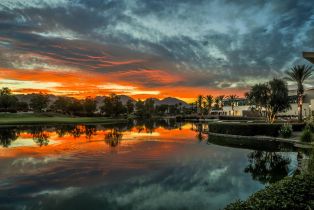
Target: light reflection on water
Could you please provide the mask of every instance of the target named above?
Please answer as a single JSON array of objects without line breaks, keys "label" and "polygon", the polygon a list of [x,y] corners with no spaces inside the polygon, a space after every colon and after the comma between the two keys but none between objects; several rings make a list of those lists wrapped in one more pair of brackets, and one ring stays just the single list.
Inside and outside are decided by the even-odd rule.
[{"label": "light reflection on water", "polygon": [[281,152],[244,149],[220,146],[207,142],[207,137],[201,131],[200,126],[189,124],[176,123],[172,121],[150,121],[111,126],[105,125],[72,125],[60,126],[5,128],[0,129],[1,146],[0,151],[0,209],[130,209],[219,209],[235,199],[243,199],[267,184],[278,180],[294,171],[296,167],[296,152]]}]

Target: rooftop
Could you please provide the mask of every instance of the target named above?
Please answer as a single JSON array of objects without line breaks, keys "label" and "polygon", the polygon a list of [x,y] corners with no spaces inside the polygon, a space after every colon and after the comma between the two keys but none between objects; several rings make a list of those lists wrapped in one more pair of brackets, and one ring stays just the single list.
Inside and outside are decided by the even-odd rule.
[{"label": "rooftop", "polygon": [[314,63],[314,52],[303,52],[303,57],[312,63]]}]

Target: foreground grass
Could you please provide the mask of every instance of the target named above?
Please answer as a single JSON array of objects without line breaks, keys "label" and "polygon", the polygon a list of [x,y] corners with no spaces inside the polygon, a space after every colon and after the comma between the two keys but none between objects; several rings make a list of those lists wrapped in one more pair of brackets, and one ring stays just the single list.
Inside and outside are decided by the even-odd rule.
[{"label": "foreground grass", "polygon": [[64,123],[62,124],[73,123],[121,123],[127,121],[124,119],[120,119],[104,117],[71,117],[54,113],[25,113],[21,114],[19,113],[9,114],[5,113],[7,114],[0,114],[0,126],[9,125],[16,125],[37,124],[59,124]]},{"label": "foreground grass", "polygon": [[279,209],[288,210],[308,210],[314,208],[314,176],[309,174],[305,175],[300,175],[293,177],[287,177],[280,181],[274,184],[269,186],[264,189],[257,192],[251,196],[245,201],[240,201],[240,200],[228,205],[224,210],[257,210],[255,209],[263,210],[275,210]]}]

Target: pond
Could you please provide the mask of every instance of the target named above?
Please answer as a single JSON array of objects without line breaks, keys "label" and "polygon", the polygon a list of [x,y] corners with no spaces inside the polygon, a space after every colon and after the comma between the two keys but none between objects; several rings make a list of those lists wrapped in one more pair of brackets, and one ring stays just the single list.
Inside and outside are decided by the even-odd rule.
[{"label": "pond", "polygon": [[237,199],[245,199],[251,194],[271,183],[293,174],[297,167],[297,153],[290,149],[255,150],[248,148],[235,148],[224,145],[213,144],[201,130],[206,125],[186,123],[177,123],[171,120],[159,120],[146,122],[131,122],[127,124],[115,125],[69,125],[47,126],[25,126],[0,128],[0,209],[56,209],[60,210],[101,209],[218,209]]}]

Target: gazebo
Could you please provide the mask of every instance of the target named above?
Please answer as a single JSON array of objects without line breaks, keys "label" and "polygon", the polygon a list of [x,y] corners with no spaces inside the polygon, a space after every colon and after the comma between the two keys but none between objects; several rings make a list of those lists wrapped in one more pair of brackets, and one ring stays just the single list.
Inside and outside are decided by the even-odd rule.
[{"label": "gazebo", "polygon": [[303,56],[304,58],[312,63],[314,63],[314,52],[303,52]]}]

